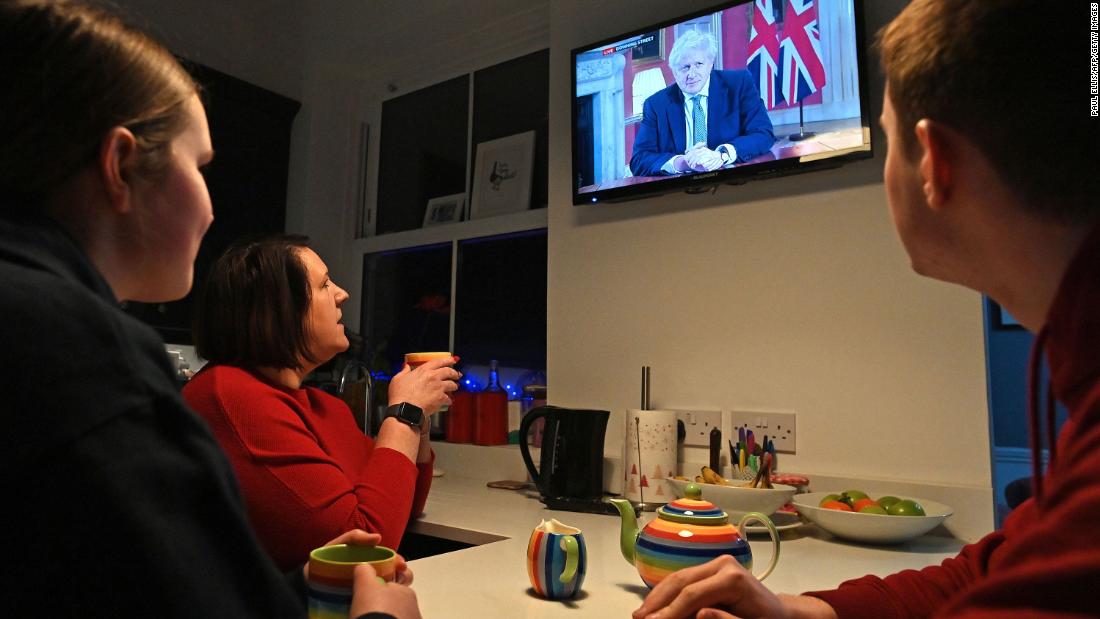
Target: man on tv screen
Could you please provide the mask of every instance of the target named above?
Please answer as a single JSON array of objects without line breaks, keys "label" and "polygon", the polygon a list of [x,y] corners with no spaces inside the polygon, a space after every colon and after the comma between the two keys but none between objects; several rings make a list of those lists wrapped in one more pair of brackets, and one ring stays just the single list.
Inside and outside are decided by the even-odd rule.
[{"label": "man on tv screen", "polygon": [[717,43],[711,34],[690,30],[676,40],[669,55],[669,66],[677,82],[646,98],[630,162],[631,172],[636,176],[655,176],[709,171],[748,160],[768,151],[775,141],[772,124],[750,73],[745,70],[714,70],[713,65],[718,53]]}]

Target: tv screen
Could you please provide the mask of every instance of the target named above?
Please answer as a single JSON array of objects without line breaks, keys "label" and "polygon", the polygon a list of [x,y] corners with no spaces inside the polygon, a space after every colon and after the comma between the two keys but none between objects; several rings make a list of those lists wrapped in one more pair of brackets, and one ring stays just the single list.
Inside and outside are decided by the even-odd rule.
[{"label": "tv screen", "polygon": [[736,0],[573,50],[573,204],[625,200],[677,190],[702,191],[721,183],[738,184],[754,178],[801,172],[872,156],[864,62],[862,0]]}]

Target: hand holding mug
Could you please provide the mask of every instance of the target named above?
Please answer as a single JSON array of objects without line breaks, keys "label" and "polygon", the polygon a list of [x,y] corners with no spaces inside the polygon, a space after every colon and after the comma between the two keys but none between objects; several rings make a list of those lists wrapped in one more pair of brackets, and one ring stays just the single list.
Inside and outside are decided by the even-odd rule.
[{"label": "hand holding mug", "polygon": [[[335,545],[376,546],[381,543],[381,535],[376,533],[369,533],[361,529],[352,529],[325,544],[326,547]],[[394,566],[395,570],[395,582],[406,585],[412,584],[414,576],[412,571],[408,569],[407,563],[403,556],[396,554]],[[307,579],[309,575],[309,562],[302,567]]]},{"label": "hand holding mug", "polygon": [[[458,389],[457,381],[462,375],[451,367],[457,362],[457,358],[449,353],[408,353],[404,367],[390,382],[388,393],[388,401],[392,404],[407,402],[421,408],[427,416],[433,414],[443,406],[450,403],[449,393]],[[430,355],[425,361],[415,355]]]},{"label": "hand holding mug", "polygon": [[387,583],[379,580],[373,567],[369,563],[356,567],[354,574],[354,592],[350,608],[350,617],[358,617],[370,612],[378,612],[387,613],[401,619],[420,619],[421,615],[419,610],[415,592],[410,588],[402,584]]},{"label": "hand holding mug", "polygon": [[[335,617],[347,617],[352,603],[353,595],[361,580],[357,577],[357,567],[370,566],[369,574],[378,584],[396,582],[395,587],[403,587],[402,582],[411,582],[412,577],[401,558],[402,570],[398,571],[399,555],[393,550],[382,546],[345,543],[335,543],[312,550],[306,570],[309,619],[331,619]],[[375,542],[380,541],[380,536],[359,531],[350,531],[332,541],[352,541]]]}]

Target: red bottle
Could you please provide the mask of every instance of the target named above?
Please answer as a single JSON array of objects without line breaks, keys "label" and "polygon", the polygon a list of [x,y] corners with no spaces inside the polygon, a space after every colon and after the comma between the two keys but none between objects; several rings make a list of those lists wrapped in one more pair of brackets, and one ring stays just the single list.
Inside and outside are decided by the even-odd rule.
[{"label": "red bottle", "polygon": [[451,394],[451,405],[446,413],[445,428],[445,438],[447,442],[458,443],[469,443],[473,441],[474,422],[476,409],[475,394],[462,388],[460,382],[460,388]]},{"label": "red bottle", "polygon": [[490,365],[489,384],[486,390],[476,394],[476,410],[474,426],[474,443],[481,445],[500,445],[507,444],[507,395],[500,385],[496,360],[491,360]]}]

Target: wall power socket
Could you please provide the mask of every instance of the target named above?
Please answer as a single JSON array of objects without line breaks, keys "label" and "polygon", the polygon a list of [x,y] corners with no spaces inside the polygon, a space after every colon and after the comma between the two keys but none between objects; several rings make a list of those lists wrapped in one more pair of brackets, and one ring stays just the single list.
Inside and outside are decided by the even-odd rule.
[{"label": "wall power socket", "polygon": [[[676,409],[678,421],[682,423],[685,431],[683,445],[708,448],[710,444],[710,433],[713,428],[722,429],[722,412],[713,410],[686,410]],[[723,437],[723,446],[727,437]]]},{"label": "wall power socket", "polygon": [[794,454],[796,450],[796,426],[794,413],[785,413],[754,411],[732,410],[730,414],[730,426],[733,436],[737,436],[738,428],[744,428],[753,432],[757,444],[762,444],[765,435],[774,443],[777,452]]}]

